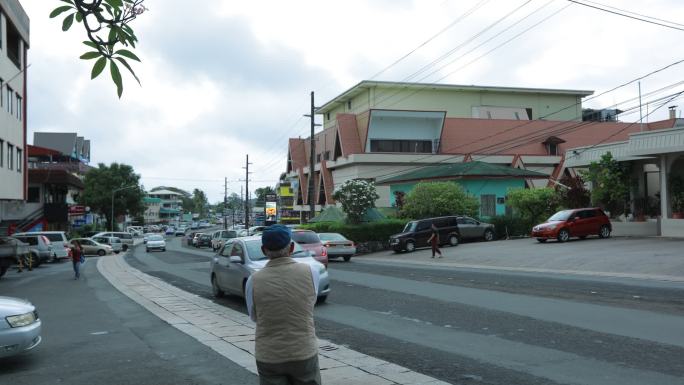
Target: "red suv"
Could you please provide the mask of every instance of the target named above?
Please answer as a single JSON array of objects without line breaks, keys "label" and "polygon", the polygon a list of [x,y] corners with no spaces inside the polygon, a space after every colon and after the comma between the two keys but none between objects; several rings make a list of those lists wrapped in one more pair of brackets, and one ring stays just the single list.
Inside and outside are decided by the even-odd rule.
[{"label": "red suv", "polygon": [[610,220],[600,208],[583,208],[581,209],[575,209],[559,211],[552,216],[545,222],[535,226],[532,230],[532,237],[536,238],[540,242],[545,242],[549,239],[556,239],[560,242],[566,242],[572,237],[578,237],[583,239],[590,235],[597,235],[601,238],[608,238],[612,230]]}]

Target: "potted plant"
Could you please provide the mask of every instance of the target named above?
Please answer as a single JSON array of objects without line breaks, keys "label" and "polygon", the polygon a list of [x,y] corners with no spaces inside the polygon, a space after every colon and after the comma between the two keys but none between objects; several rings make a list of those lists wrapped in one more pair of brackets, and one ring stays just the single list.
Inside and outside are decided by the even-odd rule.
[{"label": "potted plant", "polygon": [[672,218],[675,219],[684,219],[684,177],[679,175],[671,175],[670,180],[670,188],[672,209],[673,213]]}]

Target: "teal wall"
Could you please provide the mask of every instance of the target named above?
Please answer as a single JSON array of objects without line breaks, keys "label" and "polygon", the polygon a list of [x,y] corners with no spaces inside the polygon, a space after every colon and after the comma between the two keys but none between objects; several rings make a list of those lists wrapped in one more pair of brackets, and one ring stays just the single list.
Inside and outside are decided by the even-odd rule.
[{"label": "teal wall", "polygon": [[[525,188],[525,181],[522,179],[468,179],[466,180],[458,180],[452,182],[459,184],[470,194],[480,199],[480,195],[494,194],[498,198],[506,197],[508,189],[513,188]],[[390,185],[390,203],[393,207],[395,203],[395,198],[394,191],[401,191],[408,195],[418,182],[406,183]],[[505,204],[496,203],[496,215],[505,215]]]}]

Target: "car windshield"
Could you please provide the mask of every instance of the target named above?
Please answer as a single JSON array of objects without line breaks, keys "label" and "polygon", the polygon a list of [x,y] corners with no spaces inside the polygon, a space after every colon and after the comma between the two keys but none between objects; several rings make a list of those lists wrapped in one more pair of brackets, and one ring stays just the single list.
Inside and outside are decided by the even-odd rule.
[{"label": "car windshield", "polygon": [[[245,243],[248,254],[250,260],[255,261],[267,260],[269,258],[265,255],[264,255],[261,249],[262,243],[260,239],[246,240]],[[309,257],[310,253],[302,248],[299,244],[295,243],[294,251],[291,255],[292,258],[298,258]]]},{"label": "car windshield", "polygon": [[317,234],[312,231],[297,231],[292,233],[292,239],[296,242],[302,244],[313,244],[320,243],[320,239]]},{"label": "car windshield", "polygon": [[321,241],[345,241],[346,239],[345,237],[340,234],[336,233],[321,233],[320,232],[319,237]]},{"label": "car windshield", "polygon": [[572,213],[572,211],[570,210],[565,210],[556,213],[547,220],[550,221],[564,221],[568,219]]},{"label": "car windshield", "polygon": [[158,235],[152,235],[154,236],[150,236],[148,241],[162,241],[165,239],[162,236]]},{"label": "car windshield", "polygon": [[415,231],[416,226],[417,222],[413,221],[408,223],[407,223],[404,229],[403,228],[403,232],[411,232]]}]

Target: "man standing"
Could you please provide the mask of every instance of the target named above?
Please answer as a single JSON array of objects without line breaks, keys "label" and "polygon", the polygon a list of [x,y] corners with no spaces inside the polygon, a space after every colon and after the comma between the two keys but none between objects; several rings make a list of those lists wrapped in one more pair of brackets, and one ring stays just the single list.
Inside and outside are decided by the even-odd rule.
[{"label": "man standing", "polygon": [[313,310],[317,298],[318,284],[318,269],[307,264],[295,262],[290,256],[296,246],[291,240],[290,229],[282,225],[272,225],[262,232],[262,252],[270,259],[265,267],[251,276],[246,283],[245,292],[248,311],[251,319],[256,322],[255,355],[261,385],[321,385],[321,380],[318,359],[318,343],[314,328]]}]

